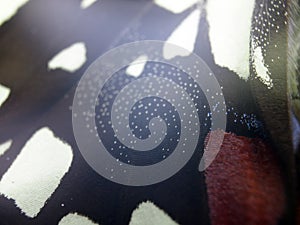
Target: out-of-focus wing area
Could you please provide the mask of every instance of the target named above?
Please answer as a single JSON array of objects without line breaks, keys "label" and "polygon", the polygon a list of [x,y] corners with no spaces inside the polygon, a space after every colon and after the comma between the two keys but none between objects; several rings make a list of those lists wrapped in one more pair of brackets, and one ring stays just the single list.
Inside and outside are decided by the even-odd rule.
[{"label": "out-of-focus wing area", "polygon": [[[91,8],[81,9],[79,1],[66,1],[62,2],[54,1],[31,1],[20,9],[15,16],[1,27],[1,83],[11,89],[11,95],[6,103],[1,109],[1,127],[6,134],[9,129],[14,129],[13,133],[17,133],[19,129],[11,124],[21,124],[31,119],[35,111],[39,114],[46,110],[51,106],[73,86],[79,79],[89,64],[108,49],[113,39],[119,36],[120,31],[127,27],[138,11],[145,7],[146,2],[135,2],[111,1],[99,2]],[[85,42],[87,50],[87,61],[83,67],[74,73],[70,73],[59,69],[50,71],[47,67],[49,61],[58,53],[62,50],[77,42]]]},{"label": "out-of-focus wing area", "polygon": [[[144,39],[159,39],[164,40],[188,13],[175,15],[159,7],[148,1],[120,1],[111,0],[97,2],[89,8],[82,9],[79,1],[30,1],[18,11],[14,17],[0,27],[1,70],[0,83],[11,90],[9,97],[0,110],[0,130],[1,144],[8,140],[12,140],[12,147],[0,158],[1,176],[5,174],[17,157],[24,149],[24,145],[43,127],[47,127],[53,131],[54,135],[72,147],[73,155],[73,160],[68,172],[61,180],[57,188],[49,190],[45,187],[35,189],[34,186],[40,186],[39,177],[28,177],[28,182],[32,182],[29,189],[36,191],[34,198],[25,197],[26,205],[15,203],[15,199],[22,198],[22,193],[27,196],[22,189],[11,191],[10,199],[2,195],[0,211],[1,216],[0,224],[57,224],[65,215],[75,212],[101,224],[128,224],[132,213],[142,202],[150,200],[163,210],[162,215],[169,215],[181,224],[192,224],[197,220],[208,223],[208,214],[203,177],[195,170],[188,169],[176,178],[153,187],[132,188],[122,186],[109,182],[94,172],[86,163],[79,152],[72,132],[71,107],[76,84],[87,68],[95,59],[109,49],[122,43]],[[84,42],[86,49],[86,61],[81,68],[74,72],[68,72],[62,69],[48,70],[48,62],[56,55],[64,49],[77,42]],[[30,206],[45,201],[45,205],[37,215],[31,213]],[[42,151],[48,144],[46,140],[35,145]],[[15,171],[22,173],[23,166],[14,163]],[[39,199],[41,195],[37,191],[44,193],[45,199]],[[195,159],[192,166],[197,169],[197,163]],[[71,214],[67,219],[74,220]],[[44,179],[48,180],[46,172]],[[34,156],[30,156],[35,162]],[[57,158],[61,157],[60,153]]]}]

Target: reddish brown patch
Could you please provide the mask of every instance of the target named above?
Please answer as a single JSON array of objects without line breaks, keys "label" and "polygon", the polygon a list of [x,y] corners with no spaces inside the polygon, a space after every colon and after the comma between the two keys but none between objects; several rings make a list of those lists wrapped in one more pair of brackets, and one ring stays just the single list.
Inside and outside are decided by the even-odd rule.
[{"label": "reddish brown patch", "polygon": [[300,206],[298,206],[297,210],[296,214],[297,212],[297,217],[296,220],[297,218],[297,223],[295,224],[300,225]]},{"label": "reddish brown patch", "polygon": [[[277,224],[284,210],[285,200],[282,180],[277,162],[270,146],[259,139],[252,139],[245,137],[237,136],[233,134],[225,133],[224,140],[222,144],[221,149],[217,156],[210,166],[205,171],[211,221],[211,225],[270,225]],[[214,149],[206,149],[205,153],[208,160],[210,156],[209,151],[214,152]],[[220,135],[220,131],[214,131],[211,135]]]}]

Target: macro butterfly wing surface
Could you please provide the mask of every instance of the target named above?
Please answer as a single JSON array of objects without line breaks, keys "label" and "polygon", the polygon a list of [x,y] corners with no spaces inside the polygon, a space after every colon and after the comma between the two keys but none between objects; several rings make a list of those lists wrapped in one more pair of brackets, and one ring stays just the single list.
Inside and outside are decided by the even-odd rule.
[{"label": "macro butterfly wing surface", "polygon": [[[135,12],[145,9],[146,2],[118,1],[110,1],[100,2],[85,11],[80,7],[80,2],[70,1],[64,3],[44,1],[45,2],[30,1],[20,9],[16,15],[2,26],[2,35],[3,63],[1,75],[1,85],[10,88],[10,96],[1,108],[1,136],[3,144],[8,140],[12,140],[12,144],[1,158],[2,186],[2,215],[1,224],[57,224],[67,214],[75,213],[89,217],[91,221],[99,221],[104,224],[120,224],[129,223],[132,212],[141,203],[161,195],[161,204],[168,205],[176,199],[182,199],[173,210],[173,214],[182,210],[189,212],[189,217],[183,219],[191,222],[196,220],[197,211],[201,211],[200,205],[193,208],[194,214],[190,212],[190,205],[195,204],[201,196],[201,192],[182,198],[183,193],[176,190],[190,186],[185,192],[194,188],[196,184],[187,176],[181,175],[181,179],[175,182],[173,186],[173,195],[169,195],[171,184],[153,188],[147,188],[133,191],[129,188],[117,185],[107,181],[94,172],[85,162],[77,148],[72,132],[72,123],[71,105],[76,83],[87,67],[91,63],[113,45],[112,41],[122,34],[121,30],[126,30],[126,26],[134,23],[139,17]],[[68,48],[75,43],[85,43],[87,61],[83,67],[74,72],[64,68],[50,69],[48,63],[54,56],[64,49]],[[53,168],[49,165],[45,167],[41,174],[34,173],[33,169],[41,169],[39,164],[26,169],[22,162],[27,156],[32,158],[28,163],[40,163],[51,164],[51,160],[55,161],[54,156],[49,155],[49,162],[45,158],[32,155],[29,140],[33,141],[34,149],[45,151],[47,144],[52,149],[48,139],[54,139],[63,142],[63,146],[69,146],[73,149],[64,156],[59,153],[56,157],[65,157],[60,165],[53,162]],[[22,173],[23,169],[24,175],[18,175],[28,177],[27,182],[32,183],[27,190],[37,193],[28,194],[21,186],[28,186],[20,181],[9,190],[5,189],[12,178],[17,177],[16,173]],[[45,172],[63,164],[69,165],[59,175]],[[47,188],[39,178],[44,174],[49,183],[53,182],[52,188]],[[59,176],[59,181],[51,180],[52,175]],[[199,176],[197,170],[194,176]]]},{"label": "macro butterfly wing surface", "polygon": [[[292,224],[295,216],[296,200],[296,182],[292,136],[289,118],[291,111],[288,99],[288,66],[290,62],[285,58],[294,45],[287,46],[290,18],[287,14],[291,1],[250,1],[238,2],[231,0],[222,2],[214,0],[174,2],[165,0],[143,1],[121,0],[1,1],[0,6],[0,224],[121,224],[214,224]],[[191,149],[183,148],[182,154],[189,152],[190,156],[178,171],[159,182],[146,185],[127,185],[142,180],[154,180],[165,171],[134,178],[134,173],[122,169],[121,177],[128,183],[117,182],[117,170],[95,153],[94,161],[108,166],[103,174],[93,167],[84,152],[94,147],[90,134],[99,137],[109,156],[114,158],[120,166],[147,168],[168,160],[179,169],[181,160],[170,161],[180,145],[196,145]],[[122,45],[144,40],[157,40],[159,44],[132,52]],[[225,115],[227,123],[222,132],[211,130],[216,115]],[[123,141],[117,126],[122,122],[127,120],[130,133]],[[208,140],[215,136],[224,138],[218,155],[213,155],[215,145]],[[149,144],[142,144],[136,147],[130,138],[138,143],[146,143],[155,132],[163,134],[151,143],[155,148],[148,149]],[[80,114],[75,110],[90,103],[86,99],[91,96],[94,107]],[[198,169],[203,156],[206,164],[211,157],[216,157],[205,171]],[[84,137],[78,141],[75,121],[82,121],[75,118],[82,118],[83,123],[79,127]],[[199,134],[183,136],[191,123]],[[220,89],[210,88],[208,80],[213,76]],[[195,54],[200,57],[201,78],[197,79],[199,62],[193,61]],[[182,115],[196,118],[185,124]],[[114,70],[109,79],[102,80],[106,73]],[[187,50],[173,50],[172,44]],[[129,55],[120,60],[127,49]],[[153,124],[159,124],[160,129],[156,129]],[[127,65],[118,67],[118,62]],[[224,98],[224,102],[213,100]],[[82,92],[80,87],[87,87]],[[134,104],[126,103],[135,100]]]}]

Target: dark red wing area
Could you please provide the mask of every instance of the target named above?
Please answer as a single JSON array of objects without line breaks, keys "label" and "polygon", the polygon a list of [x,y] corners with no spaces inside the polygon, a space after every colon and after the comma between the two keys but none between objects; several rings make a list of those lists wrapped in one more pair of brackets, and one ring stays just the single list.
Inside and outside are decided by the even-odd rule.
[{"label": "dark red wing area", "polygon": [[[278,164],[270,146],[260,139],[254,138],[253,139],[228,133],[224,135],[224,141],[218,154],[215,159],[205,172],[211,221],[211,225],[238,225],[242,224],[247,225],[253,224],[260,225],[266,225],[277,224],[284,211],[285,201],[282,178]],[[208,158],[210,149],[206,149],[207,156]],[[215,131],[214,136],[216,133],[221,131]]]}]

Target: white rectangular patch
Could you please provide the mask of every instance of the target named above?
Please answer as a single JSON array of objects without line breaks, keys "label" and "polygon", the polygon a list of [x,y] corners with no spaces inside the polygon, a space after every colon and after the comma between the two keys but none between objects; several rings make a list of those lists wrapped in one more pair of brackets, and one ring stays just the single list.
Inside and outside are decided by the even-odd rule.
[{"label": "white rectangular patch", "polygon": [[53,132],[48,128],[45,127],[37,131],[26,144],[11,166],[1,179],[0,184],[0,193],[6,197],[14,200],[18,208],[29,217],[34,218],[44,206],[46,202],[51,196],[55,190],[59,185],[62,178],[68,171],[72,161],[73,155],[71,147],[54,136]]},{"label": "white rectangular patch", "polygon": [[209,0],[206,7],[207,15],[207,20],[209,24],[209,37],[211,44],[212,52],[214,56],[215,63],[222,67],[226,67],[233,71],[243,79],[248,79],[249,75],[250,44],[251,21],[255,3],[255,0]]}]

